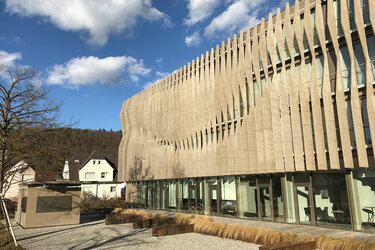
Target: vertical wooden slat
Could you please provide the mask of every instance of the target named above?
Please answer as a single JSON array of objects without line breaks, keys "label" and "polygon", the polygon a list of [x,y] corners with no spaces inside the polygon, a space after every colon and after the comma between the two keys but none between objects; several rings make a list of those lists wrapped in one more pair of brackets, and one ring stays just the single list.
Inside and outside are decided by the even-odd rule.
[{"label": "vertical wooden slat", "polygon": [[281,96],[279,96],[279,83],[277,78],[276,61],[276,56],[275,39],[273,29],[273,20],[271,12],[267,22],[267,46],[271,61],[273,71],[272,82],[270,88],[271,113],[272,117],[272,127],[274,148],[275,166],[275,172],[284,172],[284,154],[283,150],[285,147],[282,141],[281,118],[280,110],[281,110],[280,102]]},{"label": "vertical wooden slat", "polygon": [[261,99],[262,99],[263,128],[265,141],[264,139],[266,158],[266,164],[267,172],[275,172],[275,159],[274,144],[272,126],[272,116],[271,112],[272,112],[270,96],[269,80],[268,63],[266,43],[265,34],[265,22],[263,17],[262,19],[259,34],[259,52],[262,65],[265,76],[265,87],[264,87]]},{"label": "vertical wooden slat", "polygon": [[[368,117],[369,124],[372,143],[374,144],[375,138],[375,99],[371,71],[371,61],[369,56],[366,35],[364,27],[363,14],[362,9],[362,5],[360,0],[354,0],[354,5],[355,21],[357,29],[358,35],[359,36],[363,55],[365,59],[365,67],[366,89],[366,101]],[[375,153],[375,147],[372,147],[374,155]]]},{"label": "vertical wooden slat", "polygon": [[[287,3],[284,15],[284,30],[282,29],[280,8],[277,10],[276,19],[276,35],[280,58],[282,64],[280,76],[280,86],[282,121],[284,146],[285,170],[291,172],[295,171],[297,164],[300,169],[305,169],[304,165],[303,154],[302,134],[300,113],[299,110],[297,89],[296,85],[295,64],[294,55],[291,59],[290,75],[288,83],[286,81],[286,70],[284,50],[286,49],[284,42],[286,39],[287,49],[290,51],[294,51],[293,45],[294,35],[291,26],[289,7],[289,4]],[[289,113],[289,106],[290,108],[290,116]],[[282,31],[284,31],[285,39],[283,33]],[[293,160],[293,154],[294,156],[294,163]],[[287,99],[289,94],[289,100]]]},{"label": "vertical wooden slat", "polygon": [[[339,161],[338,156],[338,144],[337,140],[334,114],[332,100],[332,94],[330,83],[328,60],[327,49],[325,45],[326,41],[323,16],[321,4],[321,0],[316,0],[315,5],[315,25],[320,43],[322,51],[323,57],[323,75],[322,88],[323,106],[325,121],[328,147],[329,155],[330,169],[340,169]],[[339,120],[344,114],[346,117],[346,113],[339,113]],[[344,136],[342,143],[346,143]],[[348,125],[346,122],[346,128]]]},{"label": "vertical wooden slat", "polygon": [[[294,8],[294,27],[295,35],[298,46],[299,53],[301,57],[299,87],[300,114],[302,123],[303,133],[304,150],[306,169],[307,170],[316,170],[313,142],[312,133],[311,115],[309,99],[309,88],[307,80],[307,73],[306,69],[305,60],[303,40],[303,31],[301,26],[299,1],[296,1]],[[301,165],[297,164],[296,160],[296,170],[301,171],[305,170],[305,168]],[[290,71],[291,76],[289,78],[292,80],[294,77],[293,65],[292,64]],[[287,47],[290,47],[289,42]],[[293,125],[293,132],[295,128]],[[294,139],[294,132],[293,137]],[[287,7],[288,10],[288,4]]]},{"label": "vertical wooden slat", "polygon": [[310,91],[311,103],[313,119],[314,135],[316,155],[318,164],[318,170],[326,170],[327,166],[324,136],[323,125],[320,100],[318,86],[316,63],[313,32],[314,28],[311,22],[311,18],[310,7],[309,1],[305,1],[304,12],[304,28],[310,50],[312,54],[311,61]]},{"label": "vertical wooden slat", "polygon": [[335,20],[333,5],[333,0],[328,0],[327,5],[327,23],[333,45],[336,58],[336,97],[339,127],[340,129],[340,133],[344,163],[345,168],[352,168],[354,167],[352,154],[349,133],[348,121],[347,112],[345,104],[345,98],[344,94],[341,64],[341,57],[337,35],[337,30]]},{"label": "vertical wooden slat", "polygon": [[258,150],[257,143],[258,143],[256,131],[255,111],[254,94],[253,89],[254,91],[254,85],[253,87],[254,82],[252,68],[253,63],[252,56],[253,54],[251,46],[250,31],[250,27],[247,28],[246,37],[245,61],[245,72],[248,84],[249,98],[250,105],[249,116],[247,120],[245,120],[249,129],[248,128],[247,135],[247,140],[249,156],[249,162],[246,168],[251,173],[258,173]]}]

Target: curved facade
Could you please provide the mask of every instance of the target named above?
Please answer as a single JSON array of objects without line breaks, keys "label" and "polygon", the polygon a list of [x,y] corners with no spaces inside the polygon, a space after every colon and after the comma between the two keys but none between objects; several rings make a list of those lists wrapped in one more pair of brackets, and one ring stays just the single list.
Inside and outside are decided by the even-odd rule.
[{"label": "curved facade", "polygon": [[374,165],[372,144],[375,134],[375,101],[373,85],[374,81],[374,41],[372,25],[375,21],[374,1],[369,1],[370,6],[362,7],[361,0],[354,0],[347,6],[347,0],[337,1],[329,0],[322,5],[321,1],[301,1],[272,16],[237,36],[194,60],[167,77],[124,102],[121,114],[121,119],[124,137],[119,148],[119,175],[125,180],[129,180],[128,172],[137,157],[143,160],[143,165],[151,168],[149,178],[158,179],[211,176],[327,170],[338,170],[369,167]]},{"label": "curved facade", "polygon": [[[285,11],[277,10],[276,15],[270,14],[267,20],[262,18],[261,22],[217,46],[153,85],[125,101],[121,113],[123,137],[119,149],[119,178],[128,181],[141,181],[152,186],[150,190],[160,193],[152,188],[156,180],[160,180],[180,183],[172,195],[178,205],[185,179],[189,190],[201,180],[207,184],[201,186],[202,202],[210,208],[210,185],[224,185],[228,179],[233,178],[237,215],[244,216],[246,209],[239,204],[242,179],[250,184],[253,177],[257,193],[255,215],[262,217],[261,193],[263,176],[267,176],[268,194],[273,188],[271,183],[279,183],[280,188],[273,190],[275,196],[279,189],[279,198],[283,201],[284,221],[286,221],[288,180],[294,188],[294,205],[298,199],[298,178],[303,183],[309,183],[304,187],[313,192],[313,186],[318,187],[323,204],[325,199],[332,199],[329,193],[322,185],[335,175],[341,175],[343,188],[348,187],[347,204],[353,197],[352,190],[356,176],[369,176],[369,187],[371,197],[375,197],[375,167],[373,142],[375,138],[375,98],[374,93],[375,71],[375,1],[369,0],[297,0],[293,6],[286,5]],[[330,211],[351,211],[352,215],[348,215],[352,225],[359,222],[353,222],[353,205],[338,210],[330,204]],[[302,214],[318,218],[318,211],[301,210],[296,220],[301,222]],[[314,188],[314,196],[306,201],[310,204],[318,203]],[[209,184],[211,177],[215,177],[219,184]],[[276,214],[273,201],[271,212],[274,221]],[[357,216],[366,218],[366,213],[361,215],[359,206]],[[326,210],[322,204],[321,211]]]}]

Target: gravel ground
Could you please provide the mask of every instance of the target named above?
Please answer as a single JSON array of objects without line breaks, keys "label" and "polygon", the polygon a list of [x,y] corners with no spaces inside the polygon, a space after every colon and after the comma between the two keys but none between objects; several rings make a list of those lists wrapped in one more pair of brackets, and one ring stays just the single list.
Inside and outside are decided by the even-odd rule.
[{"label": "gravel ground", "polygon": [[131,224],[105,225],[103,220],[99,220],[78,225],[52,227],[29,229],[25,229],[15,224],[14,228],[18,243],[26,249],[36,249],[40,250],[47,249],[138,249],[161,249],[165,250],[172,249],[244,249],[259,249],[259,245],[211,236],[192,233],[161,237],[152,237],[152,229],[133,229]]}]

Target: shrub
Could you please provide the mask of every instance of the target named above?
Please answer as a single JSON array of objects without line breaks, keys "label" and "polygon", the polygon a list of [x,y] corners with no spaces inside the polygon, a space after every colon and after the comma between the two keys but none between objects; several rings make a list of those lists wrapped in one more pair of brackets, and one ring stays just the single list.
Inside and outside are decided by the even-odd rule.
[{"label": "shrub", "polygon": [[102,209],[110,210],[121,207],[124,207],[125,205],[124,201],[122,200],[117,199],[113,198],[109,199],[105,198],[101,199],[95,197],[91,194],[87,193],[84,192],[82,196],[80,209],[84,212]]}]

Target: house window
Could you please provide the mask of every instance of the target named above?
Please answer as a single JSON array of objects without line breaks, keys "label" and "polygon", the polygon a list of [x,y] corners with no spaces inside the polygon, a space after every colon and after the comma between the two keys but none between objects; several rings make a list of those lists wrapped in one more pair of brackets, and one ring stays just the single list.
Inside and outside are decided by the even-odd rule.
[{"label": "house window", "polygon": [[98,160],[98,164],[102,163],[100,162],[102,161]]},{"label": "house window", "polygon": [[22,175],[22,181],[33,181],[33,175],[31,174],[26,174]]},{"label": "house window", "polygon": [[93,164],[95,164],[95,160],[93,160]]},{"label": "house window", "polygon": [[116,192],[116,186],[111,186],[110,190],[111,194],[112,192]]},{"label": "house window", "polygon": [[101,177],[102,179],[106,177],[107,173],[108,172],[101,172]]},{"label": "house window", "polygon": [[95,177],[95,173],[93,172],[86,172],[85,175],[85,179],[94,179]]}]

